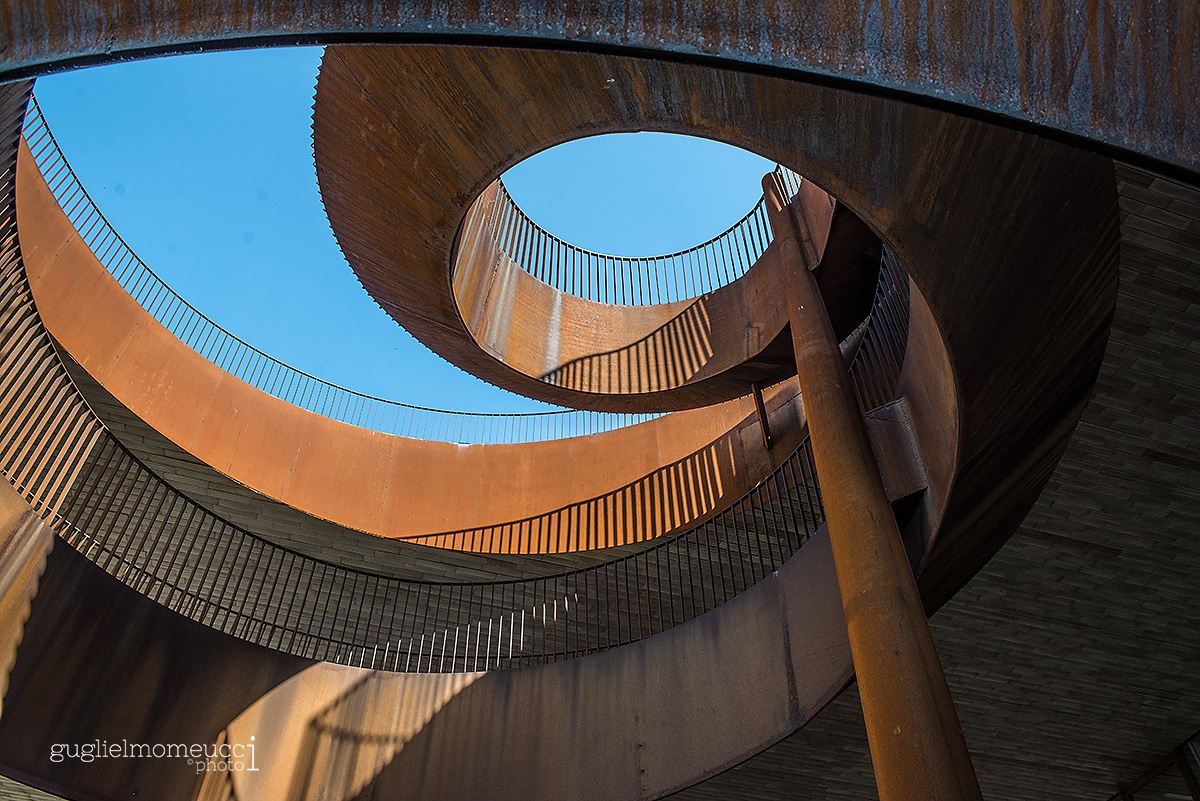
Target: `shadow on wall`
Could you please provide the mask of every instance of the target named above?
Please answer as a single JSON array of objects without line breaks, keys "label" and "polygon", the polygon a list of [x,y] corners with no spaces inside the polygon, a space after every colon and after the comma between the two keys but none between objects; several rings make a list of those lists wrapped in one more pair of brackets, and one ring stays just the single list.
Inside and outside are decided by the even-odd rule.
[{"label": "shadow on wall", "polygon": [[244,760],[240,770],[222,764],[206,772],[196,801],[233,801],[237,799],[277,799],[281,801],[343,801],[357,797],[446,703],[484,674],[401,674],[364,671],[326,664],[314,665],[260,698],[221,733],[214,751],[227,744],[246,755],[248,745],[254,743],[254,770]]},{"label": "shadow on wall", "polygon": [[724,505],[732,487],[736,498],[744,489],[738,475],[738,460],[731,437],[725,437],[697,452],[653,472],[610,493],[537,516],[468,531],[408,537],[407,541],[453,549],[508,553],[551,553],[605,548],[653,539],[696,523]]},{"label": "shadow on wall", "polygon": [[[730,499],[739,497],[771,467],[751,464],[754,460],[771,458],[761,449],[759,423],[748,400],[740,400],[747,412],[742,423],[707,446],[611,492],[540,515],[476,529],[409,537],[405,540],[438,547],[490,553],[551,553],[604,548],[651,540],[697,524],[728,505]],[[801,441],[805,427],[795,379],[769,388],[765,399],[771,432],[787,454]]]},{"label": "shadow on wall", "polygon": [[34,511],[24,504],[16,492],[2,492],[0,496],[0,533],[5,534],[0,540],[0,715],[3,711],[3,699],[8,688],[9,677],[16,661],[18,649],[24,636],[24,630],[54,538]]},{"label": "shadow on wall", "polygon": [[563,798],[600,801],[623,801],[659,797],[711,774],[714,768],[736,763],[796,729],[846,685],[853,673],[828,540],[822,529],[797,554],[749,590],[712,611],[649,640],[582,658],[524,669],[457,674],[392,674],[324,664],[314,665],[263,695],[225,725],[224,742],[247,744],[256,736],[258,770],[206,775],[201,801],[248,801],[265,798],[287,801],[371,801],[437,798],[446,801],[521,801]]},{"label": "shadow on wall", "polygon": [[625,347],[577,358],[543,375],[541,380],[549,384],[577,391],[600,394],[633,394],[657,392],[682,386],[702,369],[714,353],[711,341],[711,323],[704,298],[702,296],[665,324],[641,339]]}]

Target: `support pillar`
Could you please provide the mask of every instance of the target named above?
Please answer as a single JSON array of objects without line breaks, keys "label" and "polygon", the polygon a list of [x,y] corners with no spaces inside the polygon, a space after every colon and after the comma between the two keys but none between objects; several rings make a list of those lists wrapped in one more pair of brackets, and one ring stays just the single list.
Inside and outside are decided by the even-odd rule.
[{"label": "support pillar", "polygon": [[[804,212],[794,216],[773,173],[763,178],[768,211],[778,246],[801,391],[825,512],[880,801],[972,801],[982,797],[913,576],[839,347],[811,269],[819,258],[824,231],[809,231]],[[809,204],[829,201],[824,193],[806,184]]]}]

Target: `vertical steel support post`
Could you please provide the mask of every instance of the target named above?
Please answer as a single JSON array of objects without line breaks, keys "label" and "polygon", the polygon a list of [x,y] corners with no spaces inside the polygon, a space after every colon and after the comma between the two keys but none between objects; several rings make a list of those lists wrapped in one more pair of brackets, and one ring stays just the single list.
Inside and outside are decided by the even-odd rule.
[{"label": "vertical steel support post", "polygon": [[[971,801],[982,796],[913,576],[839,347],[811,268],[819,258],[825,231],[809,231],[801,202],[789,205],[774,173],[762,179],[772,227],[780,248],[780,261],[801,392],[818,474],[880,801]],[[828,197],[814,187],[803,193],[820,203]]]}]

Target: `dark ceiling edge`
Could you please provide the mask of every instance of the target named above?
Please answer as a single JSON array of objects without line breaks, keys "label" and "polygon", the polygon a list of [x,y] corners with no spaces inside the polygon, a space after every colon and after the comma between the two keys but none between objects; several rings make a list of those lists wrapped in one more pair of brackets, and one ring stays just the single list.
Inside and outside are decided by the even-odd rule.
[{"label": "dark ceiling edge", "polygon": [[65,58],[54,62],[18,67],[0,74],[0,84],[84,68],[157,57],[273,47],[355,44],[423,44],[485,46],[616,55],[710,67],[801,82],[896,100],[1038,136],[1124,162],[1200,188],[1200,169],[1043,124],[960,102],[944,99],[897,87],[873,83],[868,79],[855,79],[800,67],[780,67],[721,56],[655,50],[650,48],[582,41],[499,35],[438,33],[430,34],[329,32],[325,33],[237,36],[226,39],[206,39]]}]

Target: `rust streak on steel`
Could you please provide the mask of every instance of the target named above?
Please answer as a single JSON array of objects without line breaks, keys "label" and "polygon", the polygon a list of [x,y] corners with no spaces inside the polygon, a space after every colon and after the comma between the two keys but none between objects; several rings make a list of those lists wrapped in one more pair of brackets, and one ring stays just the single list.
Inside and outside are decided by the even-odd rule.
[{"label": "rust streak on steel", "polygon": [[716,60],[739,68],[774,71],[800,79],[842,82],[865,91],[901,92],[927,104],[948,104],[1023,126],[1030,125],[1146,157],[1195,181],[1200,170],[1200,72],[1195,61],[1200,47],[1200,7],[1190,2],[1145,4],[1137,0],[1092,0],[922,3],[908,2],[879,9],[869,0],[801,0],[787,4],[717,0],[632,4],[612,0],[568,6],[551,0],[490,0],[467,6],[454,0],[423,3],[344,0],[316,4],[285,0],[196,0],[186,3],[155,4],[140,0],[25,4],[0,18],[0,76],[26,77],[68,65],[108,62],[147,52],[187,52],[240,41],[312,42],[345,40],[538,42],[581,49],[656,51],[673,58]]}]

